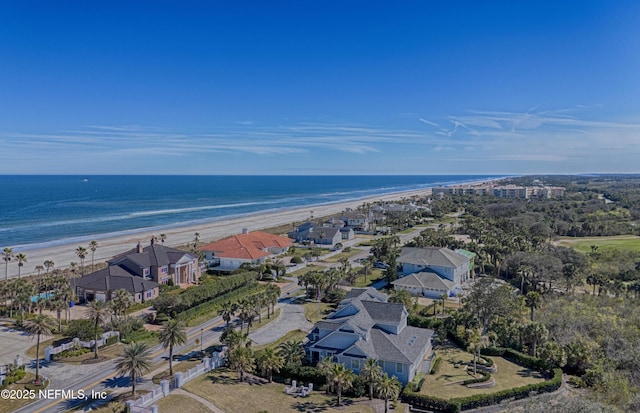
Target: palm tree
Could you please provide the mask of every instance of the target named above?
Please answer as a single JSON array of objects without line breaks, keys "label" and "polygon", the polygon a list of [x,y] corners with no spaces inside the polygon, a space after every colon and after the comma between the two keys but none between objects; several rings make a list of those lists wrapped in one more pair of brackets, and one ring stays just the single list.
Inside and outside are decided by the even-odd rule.
[{"label": "palm tree", "polygon": [[48,274],[50,270],[55,266],[54,261],[50,260],[45,260],[43,264],[46,270],[47,275]]},{"label": "palm tree", "polygon": [[385,400],[385,413],[389,412],[388,411],[388,400],[397,398],[399,394],[400,388],[400,384],[398,380],[395,376],[390,378],[386,373],[376,382],[376,390],[379,396]]},{"label": "palm tree", "polygon": [[[275,305],[278,301],[281,291],[279,287],[273,284],[269,284],[265,294],[268,313],[268,319],[275,310]],[[269,305],[271,305],[271,312],[269,312]]]},{"label": "palm tree", "polygon": [[526,306],[530,308],[530,319],[533,323],[534,317],[535,309],[540,308],[542,302],[542,298],[541,294],[536,291],[529,291],[525,297],[525,302]]},{"label": "palm tree", "polygon": [[364,365],[360,371],[360,375],[364,378],[369,385],[369,399],[372,400],[373,398],[373,392],[374,386],[378,380],[382,377],[383,371],[379,364],[377,359],[369,358]]},{"label": "palm tree", "polygon": [[226,301],[228,302],[223,303],[218,311],[218,313],[226,323],[226,328],[228,332],[230,329],[230,322],[237,310],[237,304],[231,301]]},{"label": "palm tree", "polygon": [[15,294],[14,302],[20,310],[20,322],[22,323],[24,320],[24,311],[27,310],[29,311],[33,303],[31,298],[35,292],[34,287],[31,283],[29,283],[24,280],[19,279],[13,282],[13,286]]},{"label": "palm tree", "polygon": [[229,354],[233,350],[238,347],[251,347],[251,340],[249,340],[248,335],[241,332],[233,329],[226,332],[223,339],[221,339],[222,343],[227,345]]},{"label": "palm tree", "polygon": [[56,290],[55,296],[65,303],[66,309],[66,321],[68,324],[70,317],[70,308],[68,304],[75,299],[75,294],[72,288],[65,286]]},{"label": "palm tree", "polygon": [[367,276],[371,273],[372,269],[372,264],[371,260],[367,259],[362,262],[363,269],[362,267],[362,272],[364,275],[364,279],[366,285],[367,280]]},{"label": "palm tree", "polygon": [[414,303],[413,301],[413,297],[409,291],[403,289],[399,290],[393,290],[390,297],[388,301],[396,303],[402,303],[408,310],[412,307]]},{"label": "palm tree", "polygon": [[50,317],[40,314],[39,314],[34,317],[26,322],[25,322],[24,326],[25,330],[29,336],[37,336],[36,353],[36,368],[35,383],[39,385],[39,357],[40,341],[42,335],[49,336],[52,334],[53,325],[53,321]]},{"label": "palm tree", "polygon": [[21,269],[25,262],[27,262],[27,259],[26,254],[22,253],[19,253],[15,255],[15,259],[17,260],[18,264],[18,278],[21,278]]},{"label": "palm tree", "polygon": [[93,273],[94,269],[94,259],[95,251],[97,250],[98,246],[98,242],[94,240],[92,240],[89,244],[89,249],[91,250],[92,258],[91,256],[92,261],[92,265],[91,270]]},{"label": "palm tree", "polygon": [[111,311],[108,305],[103,301],[98,300],[94,300],[88,304],[85,313],[85,317],[89,319],[93,322],[94,326],[94,335],[95,339],[94,348],[94,358],[98,359],[98,344],[97,346],[99,328],[101,324],[105,323],[109,316]]},{"label": "palm tree", "polygon": [[81,262],[81,273],[84,277],[84,260],[86,257],[87,252],[86,248],[85,248],[81,246],[77,247],[75,251],[76,255],[80,258]]},{"label": "palm tree", "polygon": [[331,384],[331,379],[332,381],[331,375],[332,367],[334,363],[331,356],[325,357],[317,363],[316,368],[320,371],[325,374],[326,382],[326,394],[328,395],[330,390]]},{"label": "palm tree", "polygon": [[278,373],[284,365],[284,358],[271,347],[269,347],[263,351],[261,355],[258,360],[258,365],[259,365],[263,375],[268,375],[268,381],[272,383],[272,377],[274,372]]},{"label": "palm tree", "polygon": [[147,344],[132,342],[124,347],[123,355],[116,365],[119,374],[129,376],[132,384],[132,394],[135,399],[136,393],[136,379],[150,370],[153,364],[151,356],[151,352]]},{"label": "palm tree", "polygon": [[56,295],[54,299],[49,302],[49,308],[53,311],[55,311],[57,316],[58,328],[57,332],[62,334],[61,323],[61,315],[62,311],[66,309],[67,305],[66,302],[57,295]]},{"label": "palm tree", "polygon": [[331,376],[333,385],[336,392],[337,398],[337,406],[339,407],[341,404],[341,395],[343,390],[347,390],[352,387],[353,382],[356,376],[351,369],[346,368],[345,364],[339,363],[335,363],[331,369]]},{"label": "palm tree", "polygon": [[467,332],[468,347],[468,351],[472,353],[474,357],[473,361],[474,363],[474,375],[478,374],[477,373],[477,358],[479,357],[481,349],[488,347],[491,341],[495,339],[495,333],[491,332],[482,336],[480,328],[474,329],[468,329]]},{"label": "palm tree", "polygon": [[440,294],[440,299],[442,302],[442,313],[444,316],[445,305],[446,301],[448,297],[449,296],[445,293],[441,295]]},{"label": "palm tree", "polygon": [[162,244],[163,245],[164,245],[164,241],[165,243],[167,237],[166,234],[162,233],[160,235],[160,240]]},{"label": "palm tree", "polygon": [[305,355],[305,353],[302,341],[298,340],[290,340],[280,344],[278,348],[280,353],[283,357],[286,365],[300,365]]},{"label": "palm tree", "polygon": [[544,324],[537,322],[533,322],[524,327],[523,332],[528,341],[531,343],[530,353],[533,357],[537,357],[537,344],[548,336],[548,331]]},{"label": "palm tree", "polygon": [[187,339],[185,326],[179,319],[170,319],[159,333],[159,340],[164,349],[169,349],[169,356],[170,376],[173,376],[172,362],[173,360],[173,352],[174,346],[181,345],[185,343]]},{"label": "palm tree", "polygon": [[2,256],[4,261],[5,261],[5,280],[8,280],[8,264],[12,259],[14,256],[12,249],[13,248],[5,247],[3,250]]},{"label": "palm tree", "polygon": [[251,373],[255,367],[255,358],[253,352],[250,347],[241,346],[236,348],[232,351],[228,353],[229,366],[239,374],[239,381],[243,383],[245,373]]},{"label": "palm tree", "polygon": [[116,318],[121,313],[126,320],[126,313],[127,309],[131,306],[131,299],[130,295],[128,291],[124,289],[117,289],[113,294],[111,298],[111,303],[113,307],[116,314]]}]

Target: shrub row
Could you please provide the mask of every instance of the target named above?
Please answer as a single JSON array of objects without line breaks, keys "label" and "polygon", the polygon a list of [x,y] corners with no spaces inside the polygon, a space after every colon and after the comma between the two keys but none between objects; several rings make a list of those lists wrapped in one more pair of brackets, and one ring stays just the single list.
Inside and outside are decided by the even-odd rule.
[{"label": "shrub row", "polygon": [[479,373],[483,376],[478,378],[473,378],[462,381],[462,385],[466,385],[485,382],[488,381],[491,377],[490,373],[482,370],[477,370],[477,373]]},{"label": "shrub row", "polygon": [[23,379],[25,377],[26,373],[24,366],[14,370],[7,374],[3,383],[0,387],[1,388],[3,389],[12,384],[18,381]]},{"label": "shrub row", "polygon": [[418,315],[412,314],[407,317],[407,325],[414,327],[431,329],[435,330],[441,327],[443,323],[442,319],[437,318],[433,317],[426,317]]},{"label": "shrub row", "polygon": [[231,291],[179,313],[176,317],[188,323],[188,321],[206,314],[216,311],[222,303],[252,294],[267,288],[262,285],[258,285],[254,283],[250,283],[249,285]]},{"label": "shrub row", "polygon": [[509,348],[493,347],[488,347],[481,350],[481,354],[488,356],[501,356],[509,360],[528,367],[547,371],[550,370],[549,365],[545,361]]},{"label": "shrub row", "polygon": [[431,368],[430,373],[432,375],[437,373],[439,369],[442,359],[439,357],[437,357],[434,362]]},{"label": "shrub row", "polygon": [[73,349],[66,350],[52,356],[53,360],[78,356],[84,354],[89,353],[91,350],[87,348],[71,348]]},{"label": "shrub row", "polygon": [[159,313],[180,313],[232,291],[245,286],[251,285],[257,283],[255,273],[249,272],[242,273],[219,278],[212,282],[189,288],[179,295],[162,296],[154,300],[154,305]]},{"label": "shrub row", "polygon": [[326,384],[326,376],[318,369],[311,366],[293,365],[289,364],[281,369],[279,375],[284,380],[290,379],[295,380],[299,383],[303,383],[307,384],[310,382],[314,384],[314,388],[318,388]]},{"label": "shrub row", "polygon": [[562,380],[562,369],[555,369],[553,378],[544,382],[508,389],[493,393],[487,394],[480,394],[447,400],[413,392],[407,386],[402,396],[402,400],[417,407],[447,413],[457,413],[463,410],[473,409],[497,404],[505,400],[512,399],[520,399],[529,397],[532,392],[539,393],[555,391],[560,387]]}]

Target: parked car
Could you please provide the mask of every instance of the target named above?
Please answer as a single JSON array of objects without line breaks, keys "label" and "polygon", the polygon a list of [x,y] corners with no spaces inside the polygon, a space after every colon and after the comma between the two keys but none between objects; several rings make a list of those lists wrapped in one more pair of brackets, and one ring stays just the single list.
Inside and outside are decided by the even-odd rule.
[{"label": "parked car", "polygon": [[378,261],[373,264],[374,268],[383,269],[387,269],[389,266],[390,265],[382,261]]}]

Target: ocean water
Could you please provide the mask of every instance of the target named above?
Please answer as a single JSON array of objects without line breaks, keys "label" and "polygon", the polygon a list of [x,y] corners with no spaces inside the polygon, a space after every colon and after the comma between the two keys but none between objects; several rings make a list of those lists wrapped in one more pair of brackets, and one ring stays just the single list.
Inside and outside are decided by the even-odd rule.
[{"label": "ocean water", "polygon": [[472,181],[499,178],[488,175],[366,176],[67,176],[0,176],[0,248],[10,246],[22,250],[87,240],[150,229],[154,230],[216,220],[264,211],[288,209],[313,205],[339,202],[390,193]]}]

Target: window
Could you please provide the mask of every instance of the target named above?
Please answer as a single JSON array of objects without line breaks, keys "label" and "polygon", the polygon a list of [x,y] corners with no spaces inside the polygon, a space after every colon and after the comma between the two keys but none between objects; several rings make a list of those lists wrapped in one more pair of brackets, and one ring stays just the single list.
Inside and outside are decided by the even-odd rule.
[{"label": "window", "polygon": [[396,363],[396,372],[398,373],[402,373],[403,371],[403,364],[401,363]]},{"label": "window", "polygon": [[146,292],[146,298],[151,298],[152,296],[152,291],[150,290]]},{"label": "window", "polygon": [[168,270],[167,266],[163,266],[162,268],[161,266],[161,272],[165,274],[169,271]]},{"label": "window", "polygon": [[380,360],[378,360],[378,364],[383,370],[384,368],[384,361]]},{"label": "window", "polygon": [[351,359],[351,368],[357,370],[361,369],[360,368],[360,364],[358,359]]}]

